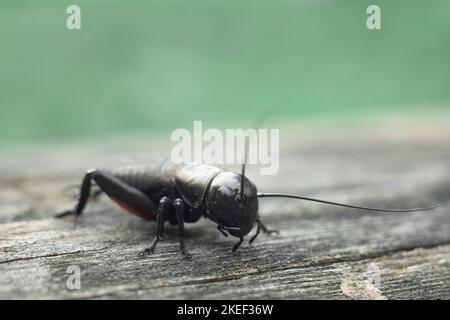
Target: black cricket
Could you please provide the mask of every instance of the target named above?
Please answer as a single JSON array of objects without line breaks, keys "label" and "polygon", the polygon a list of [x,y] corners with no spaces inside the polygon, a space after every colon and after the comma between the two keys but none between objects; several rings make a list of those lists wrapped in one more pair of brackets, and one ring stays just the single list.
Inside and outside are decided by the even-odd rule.
[{"label": "black cricket", "polygon": [[96,169],[87,171],[82,182],[78,201],[74,209],[65,211],[57,214],[58,218],[70,215],[81,215],[89,199],[93,181],[99,188],[98,193],[104,192],[122,208],[146,220],[156,220],[157,226],[156,234],[149,248],[144,250],[142,254],[153,253],[158,242],[163,236],[164,224],[167,220],[172,225],[178,225],[178,233],[180,245],[180,250],[184,257],[189,258],[190,256],[185,247],[184,234],[184,222],[193,223],[198,221],[202,217],[208,218],[217,224],[217,229],[225,236],[231,235],[240,239],[232,247],[232,252],[236,251],[256,223],[257,227],[256,232],[250,239],[251,244],[262,231],[268,234],[278,231],[268,229],[261,221],[258,211],[258,198],[271,197],[279,197],[299,199],[346,207],[366,210],[390,212],[409,212],[433,209],[438,206],[424,208],[393,210],[355,206],[288,194],[276,193],[258,193],[255,185],[245,177],[245,160],[243,165],[241,174],[226,171],[210,165],[195,163],[177,165],[167,160],[161,160],[148,165],[132,166],[110,171]]}]

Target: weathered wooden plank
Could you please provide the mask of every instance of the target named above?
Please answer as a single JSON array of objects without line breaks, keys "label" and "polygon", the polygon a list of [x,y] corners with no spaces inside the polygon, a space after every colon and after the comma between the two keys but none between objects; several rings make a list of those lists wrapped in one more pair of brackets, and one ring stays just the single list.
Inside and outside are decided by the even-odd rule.
[{"label": "weathered wooden plank", "polygon": [[[388,214],[370,213],[303,202],[263,199],[261,205],[261,214],[268,226],[281,230],[281,234],[269,237],[263,235],[251,246],[245,245],[235,254],[229,252],[233,240],[222,237],[211,222],[205,220],[187,227],[187,246],[194,258],[189,262],[179,256],[175,228],[167,227],[166,240],[161,242],[153,256],[141,259],[137,253],[149,244],[155,231],[155,225],[125,214],[104,198],[90,205],[85,215],[78,219],[54,220],[52,213],[70,205],[70,198],[65,186],[78,183],[84,170],[93,166],[102,167],[121,162],[125,151],[107,147],[92,149],[88,147],[43,152],[36,158],[6,155],[0,167],[0,298],[203,298],[274,298],[401,299],[450,299],[450,163],[449,136],[444,134],[437,139],[389,141],[366,138],[363,143],[346,138],[337,146],[319,139],[306,143],[290,143],[283,149],[279,176],[259,177],[255,168],[250,168],[250,175],[262,191],[285,191],[337,201],[391,207],[413,206],[438,201],[443,205],[431,213]],[[81,290],[69,290],[66,286],[67,266],[78,265],[81,270]],[[163,154],[162,149],[154,149],[152,156]],[[373,277],[373,270],[379,270],[380,278]],[[142,150],[140,145],[135,145],[136,150]],[[370,286],[368,279],[377,283]],[[148,157],[144,154],[135,157]]]}]

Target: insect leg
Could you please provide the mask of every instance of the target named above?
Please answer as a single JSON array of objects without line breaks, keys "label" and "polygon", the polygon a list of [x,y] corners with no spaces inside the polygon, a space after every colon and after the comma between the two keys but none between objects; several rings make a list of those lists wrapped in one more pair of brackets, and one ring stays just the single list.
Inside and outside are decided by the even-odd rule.
[{"label": "insect leg", "polygon": [[250,244],[257,238],[260,233],[261,229],[261,225],[262,225],[261,221],[258,219],[256,220],[257,224],[257,229],[255,234],[249,241]]},{"label": "insect leg", "polygon": [[239,227],[239,241],[235,244],[233,246],[231,251],[234,252],[237,250],[242,243],[243,241],[243,237],[241,229]]},{"label": "insect leg", "polygon": [[179,238],[180,244],[180,250],[183,256],[188,259],[192,257],[191,256],[187,250],[185,249],[184,230],[184,204],[182,200],[178,198],[174,200],[173,204],[176,212],[176,216],[178,227]]},{"label": "insect leg", "polygon": [[78,201],[74,209],[72,210],[67,210],[56,214],[55,217],[57,218],[61,218],[65,216],[74,214],[79,216],[82,212],[89,198],[91,187],[92,173],[93,175],[94,170],[89,170],[85,175],[82,182]]},{"label": "insect leg", "polygon": [[164,219],[169,207],[170,203],[170,201],[168,197],[162,197],[160,200],[158,209],[157,210],[156,220],[157,222],[157,231],[155,236],[152,242],[150,247],[145,249],[144,251],[140,253],[141,255],[150,254],[154,253],[156,246],[159,241],[163,236],[164,226]]},{"label": "insect leg", "polygon": [[88,200],[91,187],[91,180],[94,180],[100,189],[104,192],[114,201],[120,206],[130,212],[135,214],[140,217],[147,220],[155,220],[155,207],[154,202],[139,190],[127,184],[123,181],[108,172],[100,170],[89,170],[86,174],[82,184],[79,200],[74,210],[65,211],[57,215],[57,217],[62,217],[71,214],[81,214]]},{"label": "insect leg", "polygon": [[270,235],[275,233],[278,234],[279,232],[279,230],[276,230],[268,229],[261,221],[260,219],[259,222],[261,229],[263,232],[264,233]]},{"label": "insect leg", "polygon": [[224,237],[228,237],[228,235],[224,230],[223,226],[219,225],[218,224],[217,229]]}]

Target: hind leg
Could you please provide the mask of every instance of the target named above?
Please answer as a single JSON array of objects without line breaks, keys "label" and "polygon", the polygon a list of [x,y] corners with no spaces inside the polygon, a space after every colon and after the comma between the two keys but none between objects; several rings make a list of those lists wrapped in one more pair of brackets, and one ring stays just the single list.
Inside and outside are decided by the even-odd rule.
[{"label": "hind leg", "polygon": [[85,175],[80,190],[79,200],[73,209],[56,214],[55,217],[60,218],[69,215],[81,215],[88,201],[91,189],[91,183],[93,179],[101,190],[120,206],[130,212],[146,220],[153,220],[156,218],[154,202],[141,191],[127,184],[110,173],[102,170],[90,170]]},{"label": "hind leg", "polygon": [[55,214],[56,219],[57,218],[61,218],[66,216],[74,214],[77,215],[81,215],[82,212],[88,201],[91,189],[91,183],[93,170],[89,170],[85,175],[82,182],[79,195],[78,201],[74,209],[68,210]]}]

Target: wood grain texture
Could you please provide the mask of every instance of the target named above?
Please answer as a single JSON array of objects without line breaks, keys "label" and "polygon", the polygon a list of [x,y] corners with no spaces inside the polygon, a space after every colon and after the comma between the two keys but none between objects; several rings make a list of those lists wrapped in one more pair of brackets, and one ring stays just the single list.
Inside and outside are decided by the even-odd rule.
[{"label": "wood grain texture", "polygon": [[[414,135],[398,140],[369,136],[365,138],[348,136],[333,137],[333,141],[319,138],[301,142],[292,137],[282,148],[279,175],[271,177],[258,176],[257,167],[250,167],[249,175],[262,191],[287,192],[354,204],[383,206],[390,208],[408,207],[439,202],[441,207],[429,213],[372,213],[293,200],[262,199],[260,204],[263,220],[269,227],[281,230],[279,235],[270,236],[262,235],[251,246],[246,243],[234,254],[229,250],[235,240],[221,236],[212,222],[203,219],[200,223],[187,225],[187,247],[194,258],[187,262],[179,253],[175,227],[166,226],[166,239],[161,241],[154,256],[140,258],[137,253],[150,244],[155,232],[155,224],[124,213],[106,198],[102,198],[88,206],[86,213],[78,219],[57,220],[52,218],[53,213],[70,206],[76,189],[65,188],[80,182],[84,171],[92,167],[107,167],[123,162],[131,153],[138,159],[169,154],[165,147],[154,147],[152,152],[138,154],[135,150],[148,150],[148,144],[87,146],[37,150],[18,154],[1,154],[0,172],[0,299],[22,298],[55,299],[73,298],[90,299],[116,298],[161,299],[247,299],[450,299],[450,154],[450,135],[445,131],[432,136]],[[71,264],[81,268],[81,290],[69,290],[66,285],[69,275],[66,271]]]}]

